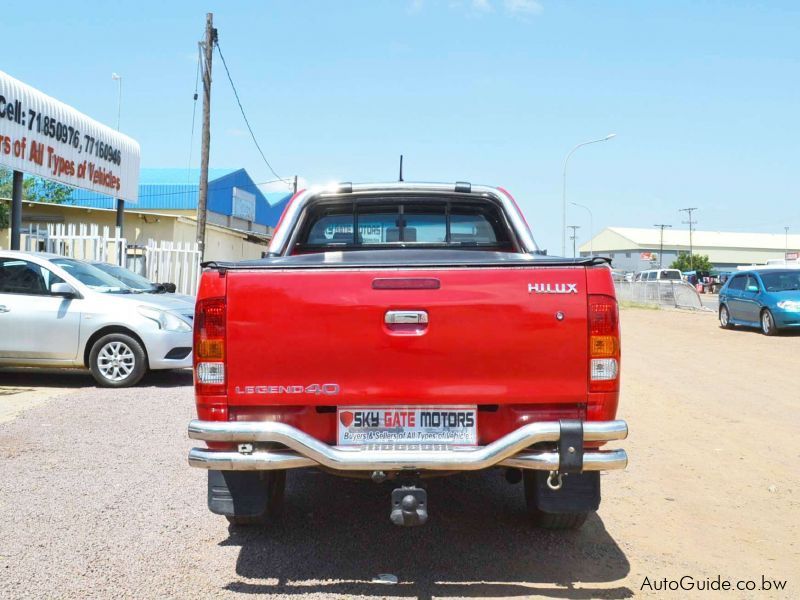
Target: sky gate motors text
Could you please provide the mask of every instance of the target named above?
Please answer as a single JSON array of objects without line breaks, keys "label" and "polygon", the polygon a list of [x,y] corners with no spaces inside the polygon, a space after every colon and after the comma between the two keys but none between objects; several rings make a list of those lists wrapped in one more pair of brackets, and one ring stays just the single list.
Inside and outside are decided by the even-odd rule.
[{"label": "sky gate motors text", "polygon": [[358,428],[367,427],[415,427],[419,426],[425,428],[431,427],[436,428],[472,427],[475,423],[475,414],[471,411],[447,411],[423,410],[418,412],[411,410],[392,410],[383,412],[377,411],[356,411],[353,416],[353,425]]}]

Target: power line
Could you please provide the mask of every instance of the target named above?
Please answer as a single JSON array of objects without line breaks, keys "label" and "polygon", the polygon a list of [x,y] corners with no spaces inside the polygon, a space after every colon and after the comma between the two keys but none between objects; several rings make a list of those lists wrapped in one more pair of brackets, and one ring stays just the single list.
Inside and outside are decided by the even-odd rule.
[{"label": "power line", "polygon": [[273,168],[267,159],[258,142],[243,108],[237,90],[233,81],[220,46],[217,39],[216,46],[218,51],[231,86],[238,105],[245,123],[255,145],[263,160],[274,176],[281,180],[288,183],[290,181],[281,177]]}]

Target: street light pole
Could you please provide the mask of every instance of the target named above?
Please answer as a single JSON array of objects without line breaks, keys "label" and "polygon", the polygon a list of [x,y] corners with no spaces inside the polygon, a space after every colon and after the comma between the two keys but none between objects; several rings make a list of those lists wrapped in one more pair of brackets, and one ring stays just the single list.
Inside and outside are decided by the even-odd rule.
[{"label": "street light pole", "polygon": [[574,153],[581,147],[592,144],[609,140],[615,137],[616,133],[611,133],[603,138],[589,141],[578,144],[568,153],[564,161],[563,167],[562,188],[562,226],[561,230],[562,236],[562,257],[566,252],[566,205],[566,192],[567,170],[569,160]]},{"label": "street light pole", "polygon": [[579,203],[571,202],[571,204],[584,209],[588,211],[589,216],[590,224],[589,238],[590,236],[590,256],[592,257],[594,256],[593,251],[593,215],[591,210],[589,207]]},{"label": "street light pole", "polygon": [[118,83],[118,110],[116,128],[118,132],[120,129],[121,106],[122,94],[122,76],[114,72],[111,76],[112,80],[116,80]]}]

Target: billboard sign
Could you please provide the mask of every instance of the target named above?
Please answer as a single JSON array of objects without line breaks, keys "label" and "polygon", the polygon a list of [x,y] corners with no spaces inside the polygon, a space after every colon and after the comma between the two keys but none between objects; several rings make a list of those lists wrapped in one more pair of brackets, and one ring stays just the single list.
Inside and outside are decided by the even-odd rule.
[{"label": "billboard sign", "polygon": [[234,186],[232,197],[232,216],[249,221],[255,221],[256,203],[256,195]]},{"label": "billboard sign", "polygon": [[136,141],[92,119],[73,108],[0,71],[0,166],[48,179],[70,186],[82,188],[131,202],[137,202],[140,164],[140,148]]}]

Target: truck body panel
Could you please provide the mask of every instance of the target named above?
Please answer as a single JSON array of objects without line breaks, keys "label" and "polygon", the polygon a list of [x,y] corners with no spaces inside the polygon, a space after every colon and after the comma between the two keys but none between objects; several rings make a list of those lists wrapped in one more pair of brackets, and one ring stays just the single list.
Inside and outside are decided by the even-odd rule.
[{"label": "truck body panel", "polygon": [[[546,268],[530,267],[440,270],[272,271],[232,271],[228,273],[228,394],[232,405],[289,404],[327,405],[358,404],[491,404],[585,402],[587,391],[586,275],[582,267]],[[410,276],[439,281],[439,289],[373,289],[375,279],[403,279]],[[425,311],[429,322],[423,327],[394,328],[384,322],[388,311]],[[529,293],[533,285],[554,289],[576,289],[570,294]],[[336,398],[321,391],[324,384],[336,384]]]}]

